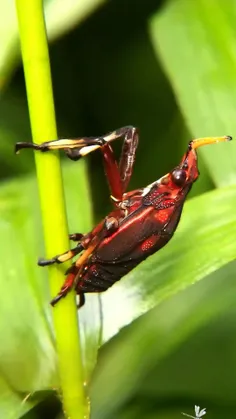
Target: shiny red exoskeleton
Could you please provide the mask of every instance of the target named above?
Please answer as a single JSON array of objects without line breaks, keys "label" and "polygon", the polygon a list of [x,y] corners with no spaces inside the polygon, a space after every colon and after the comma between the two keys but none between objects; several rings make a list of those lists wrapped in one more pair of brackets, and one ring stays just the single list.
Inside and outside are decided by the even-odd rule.
[{"label": "shiny red exoskeleton", "polygon": [[[45,152],[49,150],[63,149],[70,159],[76,160],[99,148],[102,152],[105,170],[110,188],[112,201],[114,206],[114,210],[90,232],[86,234],[77,233],[70,235],[70,239],[79,242],[74,248],[49,260],[40,259],[38,265],[44,266],[56,263],[61,263],[72,258],[76,255],[81,254],[66,273],[66,279],[57,296],[50,302],[53,306],[73,288],[80,297],[79,308],[85,303],[84,293],[93,292],[103,292],[141,262],[164,246],[172,237],[179,222],[186,197],[199,175],[197,164],[196,149],[200,146],[217,142],[231,140],[230,136],[220,137],[208,137],[190,141],[187,150],[178,166],[169,173],[146,187],[130,192],[126,192],[132,173],[138,141],[138,133],[136,128],[129,126],[117,130],[101,137],[90,138],[62,139],[43,143],[39,145],[31,143],[16,143],[16,152],[23,148],[31,148]],[[119,165],[116,161],[110,143],[117,138],[124,138],[124,142]]]}]

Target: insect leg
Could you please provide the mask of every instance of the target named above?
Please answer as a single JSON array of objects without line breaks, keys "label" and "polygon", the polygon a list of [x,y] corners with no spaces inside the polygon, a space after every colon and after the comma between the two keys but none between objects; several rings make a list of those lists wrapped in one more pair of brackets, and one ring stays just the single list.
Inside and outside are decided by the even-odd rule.
[{"label": "insect leg", "polygon": [[76,255],[81,252],[85,248],[81,245],[83,244],[78,244],[76,247],[62,254],[54,256],[52,259],[46,259],[40,258],[38,261],[38,265],[41,266],[46,266],[51,265],[55,263],[59,264],[71,259]]},{"label": "insect leg", "polygon": [[112,198],[116,201],[121,202],[123,193],[122,192],[122,184],[120,176],[119,168],[112,149],[110,145],[111,144],[105,144],[101,149],[103,155],[104,167],[108,182]]},{"label": "insect leg", "polygon": [[51,305],[54,306],[60,299],[65,297],[70,290],[71,290],[74,285],[75,277],[76,279],[77,270],[73,264],[72,267],[71,266],[70,271],[66,278],[66,279],[59,292],[51,301]]},{"label": "insect leg", "polygon": [[81,240],[84,236],[84,234],[80,233],[71,233],[73,234],[69,234],[69,239],[72,241],[77,241],[77,242]]},{"label": "insect leg", "polygon": [[122,184],[122,190],[123,194],[125,192],[127,188],[132,174],[136,151],[138,145],[139,137],[137,128],[133,127],[129,127],[124,136],[124,142],[123,146],[120,160],[119,165],[120,176]]},{"label": "insect leg", "polygon": [[82,307],[85,303],[85,297],[84,293],[79,293],[76,295],[79,295],[79,302],[77,306],[78,309]]},{"label": "insect leg", "polygon": [[69,138],[50,141],[45,142],[41,144],[37,144],[30,142],[20,142],[16,143],[15,148],[15,152],[18,153],[21,149],[25,148],[29,148],[43,152],[46,152],[50,150],[64,150],[68,157],[73,160],[77,160],[82,157],[110,142],[122,137],[126,131],[131,129],[133,127],[124,127],[108,134],[98,137],[83,137],[71,139]]},{"label": "insect leg", "polygon": [[62,149],[71,160],[77,160],[83,156],[95,150],[100,147],[106,143],[105,139],[102,137],[95,138],[91,137],[84,137],[86,138],[64,139],[60,139],[52,141],[45,142],[41,144],[37,144],[30,142],[20,142],[16,143],[15,148],[15,152],[18,153],[21,149],[28,148],[41,151],[42,152],[46,152],[50,150],[58,150]]},{"label": "insect leg", "polygon": [[[110,189],[115,201],[122,201],[122,196],[128,185],[132,172],[135,154],[138,143],[138,136],[137,129],[131,126],[126,126],[109,133],[103,136],[97,137],[89,137],[69,139],[61,139],[45,142],[41,144],[37,144],[29,142],[20,142],[16,143],[15,150],[17,154],[22,148],[29,148],[43,152],[46,152],[50,150],[58,150],[62,149],[70,159],[77,160],[95,150],[101,148],[103,155],[105,170],[107,176]],[[122,150],[119,167],[114,156],[113,150],[110,145],[111,141],[124,137],[124,144]]]},{"label": "insect leg", "polygon": [[[138,138],[137,129],[131,126],[127,126],[122,128],[118,129],[104,137],[106,144],[101,147],[102,152],[104,161],[104,166],[108,181],[112,197],[116,201],[121,201],[123,194],[127,187],[131,176],[133,167],[135,154],[138,143]],[[124,144],[122,150],[119,167],[116,160],[112,149],[109,143],[115,139],[121,138],[124,137]]]}]

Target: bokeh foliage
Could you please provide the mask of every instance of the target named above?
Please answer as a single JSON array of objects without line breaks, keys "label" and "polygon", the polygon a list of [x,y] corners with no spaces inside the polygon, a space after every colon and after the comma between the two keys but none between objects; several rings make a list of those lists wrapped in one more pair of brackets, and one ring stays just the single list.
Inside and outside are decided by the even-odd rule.
[{"label": "bokeh foliage", "polygon": [[[207,418],[235,417],[235,293],[235,261],[236,142],[206,148],[199,153],[200,177],[186,205],[179,229],[169,245],[137,268],[98,300],[96,295],[90,296],[80,315],[84,354],[84,363],[91,396],[93,418],[153,418],[178,419],[182,411],[193,414],[194,404],[207,408]],[[207,135],[236,135],[235,100],[235,54],[236,30],[234,26],[236,11],[234,2],[184,0],[136,2],[132,0],[92,1],[68,1],[53,0],[45,2],[59,136],[99,135],[118,127],[131,124],[139,127],[141,138],[131,187],[135,188],[146,185],[170,170],[179,160],[190,138]],[[60,404],[53,390],[58,386],[56,356],[50,312],[46,272],[36,267],[37,256],[44,253],[35,173],[32,153],[25,152],[16,157],[13,153],[14,142],[31,138],[13,4],[1,0],[0,5],[1,27],[0,72],[0,174],[2,182],[0,189],[1,272],[0,321],[2,341],[0,348],[0,417],[38,419],[60,415]],[[78,164],[64,162],[65,189],[70,231],[85,232],[108,211],[110,205],[100,157],[99,153]],[[98,346],[103,343],[95,370]]]}]

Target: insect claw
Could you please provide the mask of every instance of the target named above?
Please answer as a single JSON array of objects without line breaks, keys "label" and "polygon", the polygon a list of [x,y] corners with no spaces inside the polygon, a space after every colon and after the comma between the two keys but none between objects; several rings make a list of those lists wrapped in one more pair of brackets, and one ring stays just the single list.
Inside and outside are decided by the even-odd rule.
[{"label": "insect claw", "polygon": [[29,142],[17,142],[15,146],[15,153],[18,154],[20,150],[26,148],[30,148],[35,150],[46,151],[48,150],[48,147],[46,146],[42,146],[42,145]]},{"label": "insect claw", "polygon": [[48,259],[39,258],[38,261],[38,266],[44,267],[45,266],[51,265],[55,263],[60,263],[56,258],[50,259],[46,260]]},{"label": "insect claw", "polygon": [[84,293],[77,294],[79,295],[79,303],[77,303],[77,308],[80,309],[85,303],[85,297]]},{"label": "insect claw", "polygon": [[54,306],[56,305],[58,301],[66,296],[66,294],[62,295],[64,294],[58,294],[57,296],[53,298],[50,302],[51,305]]},{"label": "insect claw", "polygon": [[72,233],[74,234],[69,234],[69,239],[73,241],[80,241],[83,236],[83,234],[79,233]]}]

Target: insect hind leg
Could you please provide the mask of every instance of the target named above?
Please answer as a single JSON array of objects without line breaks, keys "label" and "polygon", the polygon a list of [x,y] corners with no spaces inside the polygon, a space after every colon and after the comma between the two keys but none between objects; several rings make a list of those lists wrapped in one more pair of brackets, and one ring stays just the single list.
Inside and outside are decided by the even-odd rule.
[{"label": "insect hind leg", "polygon": [[80,309],[85,303],[85,297],[84,293],[79,293],[77,294],[79,297],[79,303],[77,304],[77,308]]},{"label": "insect hind leg", "polygon": [[66,279],[59,292],[50,302],[52,306],[54,306],[63,298],[65,298],[69,291],[73,288],[75,281],[77,271],[78,270],[74,268],[74,266],[73,264],[71,268],[66,278]]},{"label": "insect hind leg", "polygon": [[137,128],[131,126],[126,128],[130,128],[125,131],[124,140],[119,164],[119,168],[120,176],[122,184],[122,192],[125,192],[128,186],[131,176],[132,176],[133,168],[135,160],[136,152],[139,140],[139,136]]},{"label": "insect hind leg", "polygon": [[[66,272],[66,277],[65,281],[57,295],[50,302],[52,306],[55,306],[61,299],[66,297],[68,293],[69,292],[76,287],[76,283],[78,274],[78,269],[74,263]],[[85,296],[83,292],[81,291],[77,291],[77,295],[79,296],[79,302],[77,306],[78,309],[82,307],[85,303]]]},{"label": "insect hind leg", "polygon": [[[114,131],[104,136],[105,144],[101,147],[101,151],[103,155],[104,166],[108,181],[111,193],[112,199],[117,202],[121,201],[123,194],[127,188],[131,177],[135,158],[136,151],[138,143],[138,132],[136,128],[132,126],[125,126]],[[118,165],[115,157],[110,142],[120,138],[124,138],[124,142],[121,154],[120,163]]]}]

